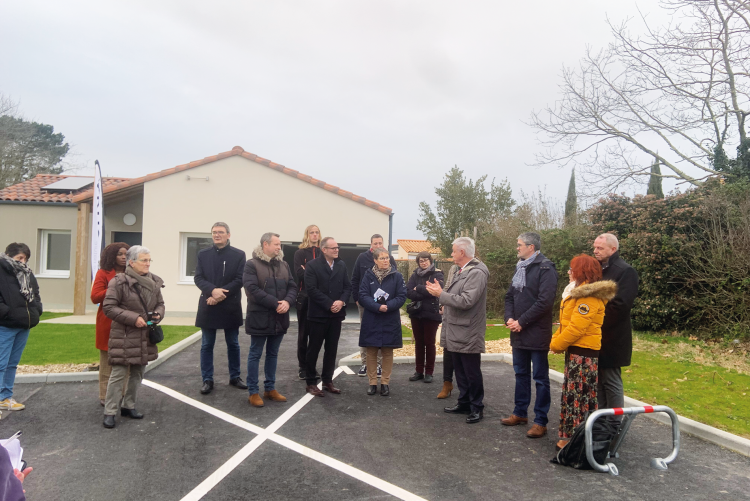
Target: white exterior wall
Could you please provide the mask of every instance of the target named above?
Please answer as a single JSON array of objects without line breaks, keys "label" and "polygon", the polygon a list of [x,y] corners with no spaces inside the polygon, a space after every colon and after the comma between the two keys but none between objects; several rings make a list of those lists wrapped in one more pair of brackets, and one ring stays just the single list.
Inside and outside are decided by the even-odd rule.
[{"label": "white exterior wall", "polygon": [[[369,238],[374,233],[388,235],[389,215],[239,156],[233,156],[179,173],[149,181],[144,186],[143,219],[143,245],[151,250],[154,261],[151,271],[164,279],[166,287],[163,291],[168,315],[196,311],[199,292],[193,283],[180,283],[181,233],[209,233],[213,222],[222,221],[230,225],[232,245],[245,251],[249,258],[263,233],[270,231],[280,234],[282,241],[301,241],[306,225],[318,224],[324,236],[332,236],[340,243],[369,245]],[[209,181],[194,178],[209,176]]]}]

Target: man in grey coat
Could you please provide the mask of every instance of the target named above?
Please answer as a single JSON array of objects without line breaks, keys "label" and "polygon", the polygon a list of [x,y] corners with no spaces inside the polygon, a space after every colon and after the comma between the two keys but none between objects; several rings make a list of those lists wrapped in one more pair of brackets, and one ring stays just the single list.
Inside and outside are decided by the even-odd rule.
[{"label": "man in grey coat", "polygon": [[470,424],[477,423],[483,418],[483,381],[480,364],[481,360],[481,353],[485,352],[486,313],[487,285],[489,272],[486,266],[474,257],[475,243],[470,237],[460,237],[453,241],[452,257],[458,269],[450,285],[444,291],[438,283],[428,282],[425,286],[428,292],[439,299],[440,304],[444,307],[441,339],[445,335],[445,346],[452,354],[457,384],[460,392],[457,405],[443,409],[448,413],[470,414],[465,421]]}]

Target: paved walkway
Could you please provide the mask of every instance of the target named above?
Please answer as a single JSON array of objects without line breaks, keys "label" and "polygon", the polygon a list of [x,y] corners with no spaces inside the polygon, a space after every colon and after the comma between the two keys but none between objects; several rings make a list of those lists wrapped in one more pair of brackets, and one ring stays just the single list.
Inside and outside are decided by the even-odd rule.
[{"label": "paved walkway", "polygon": [[[553,457],[560,391],[554,383],[549,437],[535,440],[525,438],[525,427],[505,428],[499,421],[513,409],[513,367],[500,361],[483,363],[486,395],[485,419],[477,425],[465,425],[463,417],[444,414],[441,408],[455,402],[455,395],[446,401],[436,400],[439,384],[410,383],[411,365],[395,365],[390,397],[366,396],[366,379],[340,372],[335,381],[344,394],[315,398],[304,395],[304,383],[296,377],[295,335],[289,334],[281,346],[276,388],[290,399],[286,404],[267,402],[263,409],[249,407],[245,391],[228,386],[224,344],[216,343],[216,389],[209,395],[200,395],[199,342],[150,372],[139,395],[138,407],[147,417],[138,421],[118,417],[117,429],[107,430],[101,426],[102,408],[97,404],[97,383],[28,384],[16,386],[17,398],[29,405],[25,411],[13,413],[0,421],[0,437],[22,429],[26,460],[35,468],[26,485],[29,500],[288,500],[428,499],[433,500],[567,500],[581,498],[598,500],[745,499],[750,491],[750,459],[685,435],[680,455],[667,472],[649,468],[650,457],[667,455],[671,447],[669,428],[643,417],[636,419],[617,461],[620,477],[556,466],[548,462]],[[338,354],[343,355],[356,351],[357,325],[345,325]],[[246,356],[250,337],[241,336],[242,354]]]}]

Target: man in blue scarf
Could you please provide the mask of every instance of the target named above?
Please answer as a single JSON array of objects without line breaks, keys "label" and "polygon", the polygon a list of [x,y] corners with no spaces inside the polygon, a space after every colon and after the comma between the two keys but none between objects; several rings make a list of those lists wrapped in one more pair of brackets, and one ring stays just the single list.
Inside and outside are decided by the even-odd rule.
[{"label": "man in blue scarf", "polygon": [[512,426],[528,423],[527,411],[531,400],[531,388],[532,366],[536,390],[536,399],[534,409],[535,417],[533,425],[526,434],[530,438],[540,438],[547,434],[548,413],[551,401],[550,390],[548,355],[552,334],[552,317],[557,285],[557,273],[553,263],[541,253],[541,238],[538,233],[522,233],[517,240],[517,254],[519,259],[513,279],[505,298],[505,323],[510,328],[514,370],[516,379],[515,394],[515,408],[511,416],[500,421],[503,425]]}]

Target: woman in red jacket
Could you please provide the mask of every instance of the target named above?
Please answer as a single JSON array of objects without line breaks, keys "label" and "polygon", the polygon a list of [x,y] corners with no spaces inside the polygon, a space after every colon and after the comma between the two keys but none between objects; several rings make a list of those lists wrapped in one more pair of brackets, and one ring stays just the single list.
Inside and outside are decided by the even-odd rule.
[{"label": "woman in red jacket", "polygon": [[101,304],[105,297],[109,282],[119,273],[124,273],[127,262],[127,251],[130,245],[119,242],[108,245],[102,252],[100,266],[92,285],[91,299],[94,304],[99,304],[96,320],[96,348],[100,350],[99,387],[100,403],[103,407],[111,370],[108,360],[108,345],[112,321],[104,313]]}]

